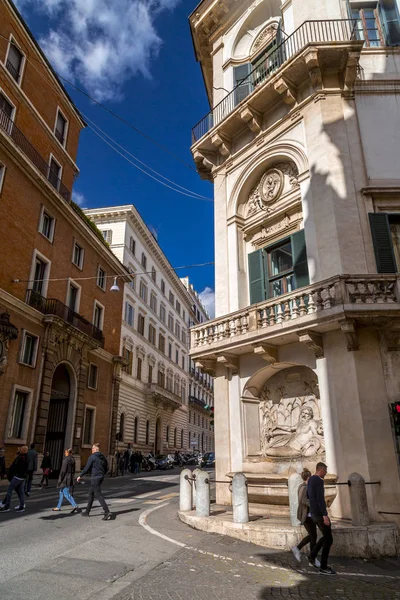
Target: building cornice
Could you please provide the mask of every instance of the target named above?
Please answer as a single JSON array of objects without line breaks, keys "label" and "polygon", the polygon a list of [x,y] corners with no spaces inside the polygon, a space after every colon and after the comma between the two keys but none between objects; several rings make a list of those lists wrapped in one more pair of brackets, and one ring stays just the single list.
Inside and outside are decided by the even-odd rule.
[{"label": "building cornice", "polygon": [[21,315],[29,319],[37,325],[41,325],[43,322],[43,314],[37,310],[31,307],[23,301],[11,294],[4,290],[0,288],[0,300],[2,304],[8,310],[13,312],[17,312]]}]

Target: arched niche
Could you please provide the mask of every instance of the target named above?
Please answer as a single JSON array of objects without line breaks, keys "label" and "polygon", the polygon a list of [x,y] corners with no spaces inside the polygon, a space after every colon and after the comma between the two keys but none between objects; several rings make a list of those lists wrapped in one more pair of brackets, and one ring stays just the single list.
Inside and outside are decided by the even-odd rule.
[{"label": "arched niche", "polygon": [[[254,51],[255,43],[265,29],[269,26],[278,26],[280,18],[280,0],[260,0],[255,2],[251,8],[246,13],[243,21],[238,27],[232,44],[231,57],[238,60],[248,58]],[[258,49],[261,49],[264,44],[259,42]]]}]

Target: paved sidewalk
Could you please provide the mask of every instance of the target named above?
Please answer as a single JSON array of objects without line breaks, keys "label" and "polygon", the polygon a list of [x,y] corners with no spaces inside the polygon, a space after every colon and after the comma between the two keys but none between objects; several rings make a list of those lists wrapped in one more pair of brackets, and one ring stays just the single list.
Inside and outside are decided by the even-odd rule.
[{"label": "paved sidewalk", "polygon": [[330,598],[338,600],[359,599],[400,599],[400,559],[385,559],[370,562],[359,560],[332,558],[331,565],[340,573],[335,577],[324,577],[306,565],[305,557],[300,569],[291,553],[274,551],[220,535],[194,531],[180,523],[175,515],[176,503],[168,507],[162,508],[149,515],[147,522],[154,529],[187,545],[168,560],[137,581],[127,593],[118,596],[118,600],[241,600],[276,598]]}]

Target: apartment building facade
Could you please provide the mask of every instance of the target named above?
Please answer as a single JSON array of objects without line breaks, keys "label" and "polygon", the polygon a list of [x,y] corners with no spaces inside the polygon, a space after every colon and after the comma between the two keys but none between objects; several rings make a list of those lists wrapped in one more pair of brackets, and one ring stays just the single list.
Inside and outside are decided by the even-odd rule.
[{"label": "apartment building facade", "polygon": [[[216,319],[192,329],[191,358],[214,376],[215,398],[216,479],[230,481],[226,474],[241,471],[270,482],[325,459],[331,472],[346,482],[350,473],[359,472],[367,482],[380,482],[366,487],[371,520],[395,519],[400,497],[400,440],[394,412],[399,403],[400,320],[398,228],[400,209],[400,168],[397,137],[400,52],[400,20],[396,0],[202,0],[189,18],[196,56],[201,65],[211,110],[192,130],[192,152],[200,175],[215,183]],[[349,492],[341,485],[331,509],[334,516],[350,517]],[[217,485],[217,502],[230,503],[227,485]],[[266,501],[261,490],[257,501]]]},{"label": "apartment building facade", "polygon": [[79,208],[71,200],[72,185],[79,172],[76,163],[79,135],[85,123],[12,2],[1,0],[0,8],[0,232],[2,241],[0,279],[0,444],[5,447],[7,465],[15,456],[18,446],[35,442],[40,453],[46,448],[52,456],[54,473],[60,468],[64,448],[73,447],[76,456],[85,463],[94,441],[101,442],[105,454],[113,452],[111,441],[116,435],[116,402],[120,377],[119,344],[123,291],[109,291],[115,277],[126,277],[126,272],[94,227],[87,222]]},{"label": "apartment building facade", "polygon": [[145,453],[152,451],[158,454],[190,449],[188,422],[189,410],[189,323],[192,307],[192,298],[172,268],[156,240],[133,205],[86,210],[86,214],[96,223],[115,254],[132,276],[132,281],[125,285],[122,329],[120,351],[126,362],[122,375],[118,413],[118,442],[121,449],[129,446]]}]

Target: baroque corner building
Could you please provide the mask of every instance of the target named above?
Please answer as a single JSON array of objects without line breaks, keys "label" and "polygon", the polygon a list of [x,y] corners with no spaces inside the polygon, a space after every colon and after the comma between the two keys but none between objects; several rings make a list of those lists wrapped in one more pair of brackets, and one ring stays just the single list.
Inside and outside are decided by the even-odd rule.
[{"label": "baroque corner building", "polygon": [[114,453],[121,362],[119,345],[123,291],[112,284],[116,276],[123,283],[128,273],[113,254],[101,234],[72,200],[72,185],[79,171],[75,163],[80,132],[86,125],[12,1],[2,0],[0,4],[0,21],[3,27],[0,46],[0,229],[2,244],[0,271],[0,446],[5,448],[7,466],[12,461],[19,445],[37,443],[37,451],[49,450],[55,474],[60,469],[64,448],[73,447],[74,453],[84,464],[90,454],[92,442],[99,441],[105,454]]},{"label": "baroque corner building", "polygon": [[[192,152],[200,175],[215,182],[216,319],[191,329],[191,358],[215,376],[215,435],[217,480],[228,480],[235,471],[261,482],[286,484],[289,475],[305,466],[313,469],[318,460],[326,460],[331,474],[346,482],[353,471],[361,474],[367,482],[380,482],[367,487],[370,518],[383,521],[383,513],[398,513],[400,494],[399,461],[400,440],[394,427],[392,408],[399,399],[400,332],[400,163],[397,138],[400,53],[399,8],[395,1],[290,0],[203,0],[189,18],[197,58],[201,65],[211,110],[192,130]],[[350,517],[349,492],[341,486],[331,508],[333,516]],[[252,500],[273,504],[274,488],[253,488]],[[217,485],[217,502],[231,503],[227,485]],[[288,506],[287,491],[277,504]]]}]

